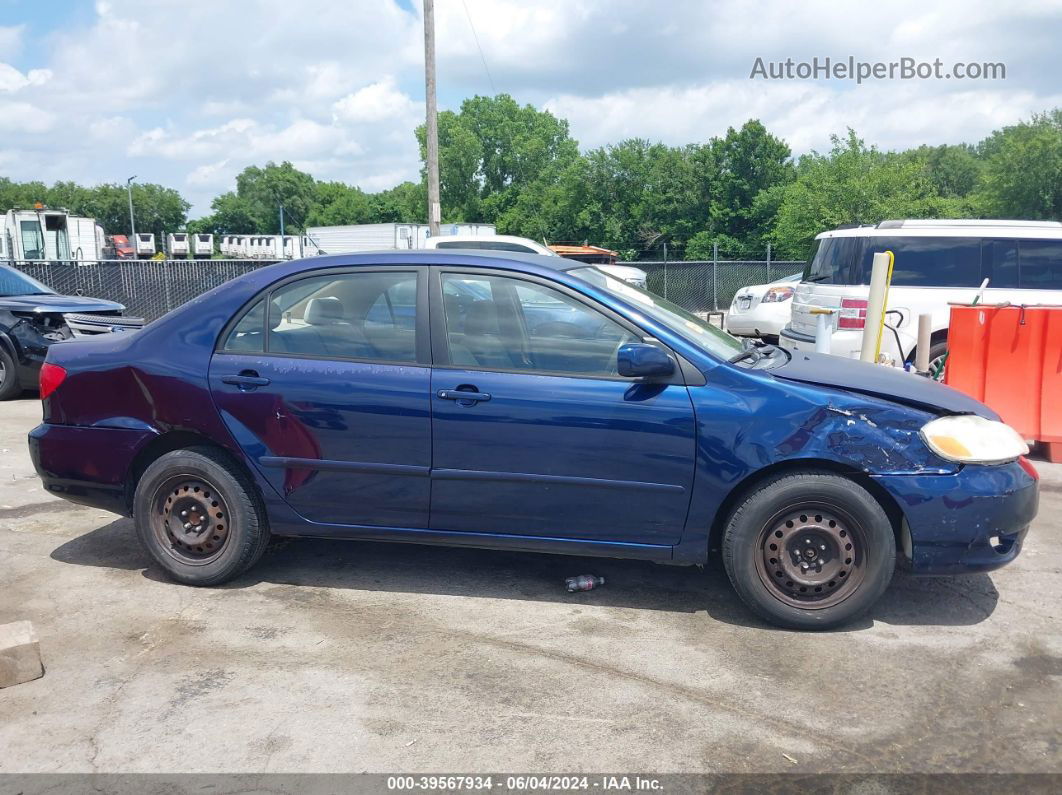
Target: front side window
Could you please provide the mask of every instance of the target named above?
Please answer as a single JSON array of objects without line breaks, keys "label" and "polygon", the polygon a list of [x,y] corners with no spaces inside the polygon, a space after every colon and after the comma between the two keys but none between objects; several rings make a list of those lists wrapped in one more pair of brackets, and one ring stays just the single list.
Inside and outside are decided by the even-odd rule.
[{"label": "front side window", "polygon": [[617,375],[617,351],[622,344],[639,341],[636,336],[600,312],[551,287],[507,277],[444,274],[443,279],[443,302],[449,354],[452,365],[502,370],[522,370],[604,377]]},{"label": "front side window", "polygon": [[865,237],[837,237],[818,240],[807,265],[803,277],[804,282],[849,285],[857,285],[866,284],[867,274],[863,272],[862,261]]},{"label": "front side window", "polygon": [[416,362],[416,271],[350,273],[311,277],[285,285],[273,291],[269,300],[265,352],[315,357],[402,362]]}]

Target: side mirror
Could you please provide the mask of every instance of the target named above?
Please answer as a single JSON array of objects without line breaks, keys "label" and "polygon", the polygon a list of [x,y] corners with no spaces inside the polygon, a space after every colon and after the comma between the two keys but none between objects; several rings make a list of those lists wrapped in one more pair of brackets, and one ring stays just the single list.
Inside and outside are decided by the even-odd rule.
[{"label": "side mirror", "polygon": [[625,377],[659,377],[671,375],[674,371],[674,362],[664,350],[654,345],[639,343],[629,343],[621,346],[617,352],[618,374]]}]

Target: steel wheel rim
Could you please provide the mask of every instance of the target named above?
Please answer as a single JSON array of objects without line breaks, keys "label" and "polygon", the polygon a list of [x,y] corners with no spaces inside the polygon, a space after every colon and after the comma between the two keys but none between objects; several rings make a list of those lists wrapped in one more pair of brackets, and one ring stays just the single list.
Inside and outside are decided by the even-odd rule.
[{"label": "steel wheel rim", "polygon": [[809,502],[785,509],[775,514],[762,528],[755,551],[757,572],[763,584],[773,597],[787,605],[804,609],[825,609],[841,603],[858,589],[865,576],[867,547],[866,535],[861,526],[845,511],[834,505]]},{"label": "steel wheel rim", "polygon": [[929,373],[931,374],[936,373],[937,366],[940,366],[940,372],[935,375],[935,380],[943,381],[946,367],[946,353],[929,360]]},{"label": "steel wheel rim", "polygon": [[0,359],[0,386],[2,386],[5,380],[6,376],[6,367],[2,359]]},{"label": "steel wheel rim", "polygon": [[215,486],[205,479],[194,475],[182,474],[170,477],[156,489],[152,505],[150,522],[152,531],[161,548],[171,557],[185,565],[203,566],[215,561],[224,553],[230,534],[230,516],[226,502]]}]

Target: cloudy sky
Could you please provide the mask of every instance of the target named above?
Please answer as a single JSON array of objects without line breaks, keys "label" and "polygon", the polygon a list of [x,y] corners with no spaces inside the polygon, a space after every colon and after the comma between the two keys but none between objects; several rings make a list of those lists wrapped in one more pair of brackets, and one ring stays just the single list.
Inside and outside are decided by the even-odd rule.
[{"label": "cloudy sky", "polygon": [[[1062,104],[1062,0],[965,0],[848,2],[753,0],[436,0],[440,107],[456,108],[464,96],[502,92],[565,117],[584,149],[634,136],[676,144],[704,140],[755,116],[799,152],[829,148],[829,136],[850,126],[881,148],[978,140],[994,128]],[[129,175],[178,188],[193,204],[192,216],[208,212],[211,197],[234,186],[234,175],[247,165],[287,159],[319,178],[343,180],[374,191],[417,176],[419,164],[412,131],[423,115],[421,0],[0,0],[0,175],[19,180],[121,182]],[[1007,79],[981,80],[766,80],[749,78],[756,59],[805,61],[815,57],[866,61],[941,60],[947,73],[956,62],[1003,62]]]}]

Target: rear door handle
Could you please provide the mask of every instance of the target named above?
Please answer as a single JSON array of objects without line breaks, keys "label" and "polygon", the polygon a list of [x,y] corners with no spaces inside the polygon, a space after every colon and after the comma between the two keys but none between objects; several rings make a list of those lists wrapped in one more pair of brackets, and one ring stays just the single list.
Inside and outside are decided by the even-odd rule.
[{"label": "rear door handle", "polygon": [[444,390],[437,391],[437,397],[447,400],[477,402],[488,401],[491,399],[491,395],[487,393],[458,390]]},{"label": "rear door handle", "polygon": [[258,376],[257,373],[243,373],[236,375],[232,375],[222,376],[221,381],[226,384],[235,385],[239,387],[243,390],[248,390],[263,386],[270,384],[270,379]]}]

